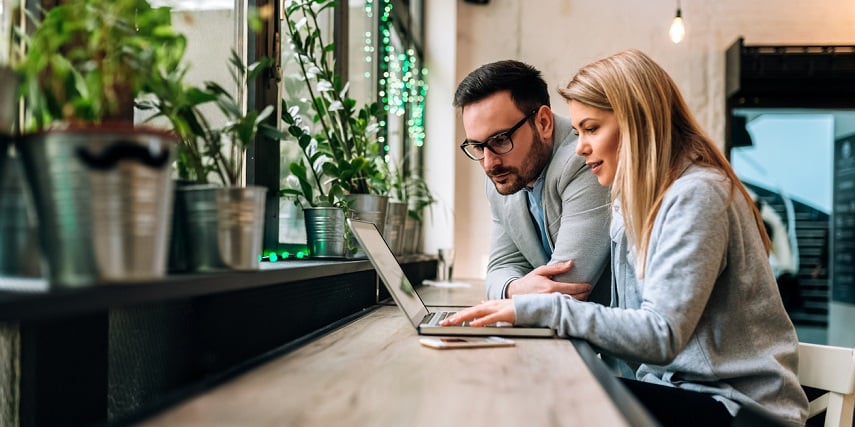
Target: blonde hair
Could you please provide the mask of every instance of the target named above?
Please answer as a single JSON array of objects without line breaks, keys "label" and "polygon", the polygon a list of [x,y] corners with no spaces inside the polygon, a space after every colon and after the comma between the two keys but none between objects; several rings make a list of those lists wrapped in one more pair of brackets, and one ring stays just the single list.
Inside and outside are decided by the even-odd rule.
[{"label": "blonde hair", "polygon": [[655,219],[666,191],[690,162],[720,170],[731,182],[731,202],[736,189],[744,197],[753,211],[759,234],[768,253],[771,245],[759,212],[723,154],[701,128],[687,106],[678,88],[667,72],[646,55],[638,50],[626,50],[583,67],[559,93],[568,101],[573,100],[592,107],[613,112],[619,125],[620,137],[616,174],[611,191],[612,200],[620,200],[628,241],[636,250],[636,266],[640,278],[644,276],[650,237]]}]

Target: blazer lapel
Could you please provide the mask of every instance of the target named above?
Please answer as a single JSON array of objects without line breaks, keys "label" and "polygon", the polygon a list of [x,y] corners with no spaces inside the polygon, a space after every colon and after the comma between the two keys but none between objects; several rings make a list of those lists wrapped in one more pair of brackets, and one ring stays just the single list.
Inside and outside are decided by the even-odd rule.
[{"label": "blazer lapel", "polygon": [[505,205],[505,212],[509,216],[507,224],[520,224],[521,226],[512,228],[507,231],[511,236],[522,254],[532,266],[538,266],[545,265],[547,261],[540,243],[540,235],[533,222],[529,213],[527,195],[524,191],[520,191],[515,194],[504,197]]}]

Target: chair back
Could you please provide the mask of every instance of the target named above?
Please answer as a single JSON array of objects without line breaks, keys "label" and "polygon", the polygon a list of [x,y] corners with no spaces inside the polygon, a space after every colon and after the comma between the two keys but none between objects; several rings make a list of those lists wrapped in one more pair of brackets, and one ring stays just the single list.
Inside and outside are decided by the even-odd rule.
[{"label": "chair back", "polygon": [[855,410],[855,349],[849,348],[803,343],[799,343],[799,356],[798,377],[801,385],[825,391],[826,393],[810,402],[809,418],[826,411],[825,426],[851,427],[853,423],[853,410]]}]

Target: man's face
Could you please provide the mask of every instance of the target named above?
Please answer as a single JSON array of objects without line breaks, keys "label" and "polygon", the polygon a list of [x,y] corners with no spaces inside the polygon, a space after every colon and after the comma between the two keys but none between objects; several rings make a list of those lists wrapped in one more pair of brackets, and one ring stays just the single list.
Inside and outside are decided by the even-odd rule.
[{"label": "man's face", "polygon": [[[487,175],[492,181],[500,194],[507,195],[515,193],[525,186],[533,183],[548,164],[552,153],[552,119],[549,108],[542,108],[527,122],[510,135],[513,142],[513,149],[505,154],[497,155],[488,149],[484,149],[484,158],[479,162]],[[508,91],[502,91],[489,96],[477,102],[464,106],[462,113],[463,124],[467,140],[474,142],[483,142],[495,135],[510,129],[529,113],[520,111],[513,102]]]}]

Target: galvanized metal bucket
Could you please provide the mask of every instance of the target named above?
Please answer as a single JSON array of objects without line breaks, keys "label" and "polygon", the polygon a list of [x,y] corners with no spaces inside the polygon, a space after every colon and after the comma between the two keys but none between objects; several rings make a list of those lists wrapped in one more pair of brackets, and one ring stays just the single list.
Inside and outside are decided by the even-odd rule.
[{"label": "galvanized metal bucket", "polygon": [[217,201],[217,186],[205,184],[203,185],[183,185],[176,188],[176,206],[175,219],[176,229],[173,233],[174,241],[171,246],[175,253],[170,256],[172,269],[176,271],[186,270],[196,272],[222,271],[226,266],[222,259],[219,247]]},{"label": "galvanized metal bucket", "polygon": [[24,192],[25,186],[19,160],[14,157],[6,157],[0,156],[0,276],[15,277],[41,277],[41,252],[38,247],[38,239],[36,231],[35,218],[29,213]]},{"label": "galvanized metal bucket", "polygon": [[316,258],[340,258],[345,257],[346,253],[345,242],[345,219],[344,212],[341,208],[329,207],[308,207],[303,209],[304,215],[307,239],[307,244],[311,257]]},{"label": "galvanized metal bucket", "polygon": [[[386,212],[388,201],[388,197],[379,195],[367,194],[353,194],[345,196],[350,208],[350,218],[373,223],[382,234],[385,226]],[[351,236],[349,244],[351,248],[356,248],[356,251],[349,256],[356,258],[363,258],[367,256],[359,244],[355,237]]]},{"label": "galvanized metal bucket", "polygon": [[216,192],[217,214],[218,244],[223,262],[229,267],[236,270],[251,270],[258,269],[262,247],[267,188],[258,186],[249,186],[245,187],[236,187],[218,188]]},{"label": "galvanized metal bucket", "polygon": [[49,270],[48,278],[51,287],[79,287],[105,282],[144,281],[162,278],[166,271],[167,248],[173,199],[170,165],[173,158],[175,142],[173,136],[152,130],[105,126],[99,128],[53,131],[23,136],[18,146],[38,220],[40,246]]},{"label": "galvanized metal bucket", "polygon": [[404,254],[411,254],[418,253],[421,249],[421,221],[415,219],[408,214],[405,219],[403,243],[402,250]]},{"label": "galvanized metal bucket", "polygon": [[405,220],[407,216],[407,204],[402,202],[388,202],[387,206],[383,236],[393,253],[399,256],[402,252]]}]

